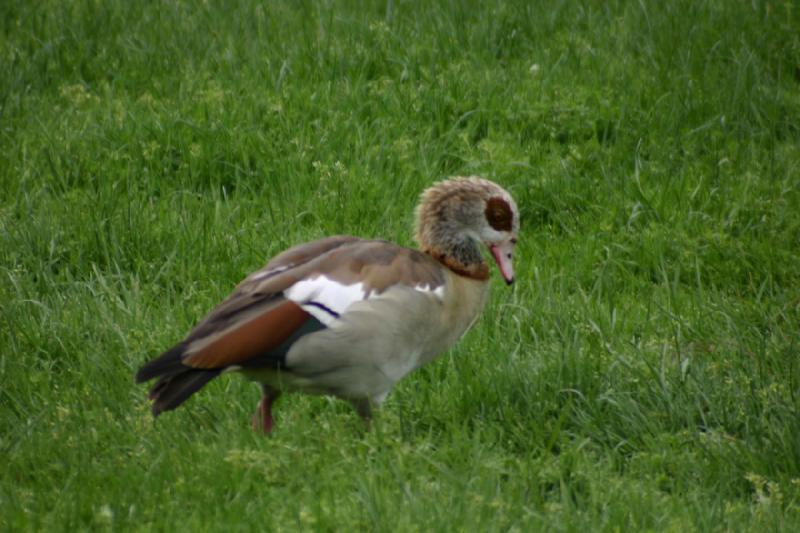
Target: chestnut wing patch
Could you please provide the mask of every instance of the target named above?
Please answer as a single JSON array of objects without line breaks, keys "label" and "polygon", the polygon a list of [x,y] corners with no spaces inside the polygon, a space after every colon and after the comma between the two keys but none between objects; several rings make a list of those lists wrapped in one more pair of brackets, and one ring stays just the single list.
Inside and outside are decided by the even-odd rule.
[{"label": "chestnut wing patch", "polygon": [[310,315],[294,302],[288,300],[284,300],[279,303],[254,316],[236,323],[218,333],[189,344],[183,358],[184,364],[197,368],[210,369],[238,365],[256,356],[267,353],[279,346],[309,319]]}]

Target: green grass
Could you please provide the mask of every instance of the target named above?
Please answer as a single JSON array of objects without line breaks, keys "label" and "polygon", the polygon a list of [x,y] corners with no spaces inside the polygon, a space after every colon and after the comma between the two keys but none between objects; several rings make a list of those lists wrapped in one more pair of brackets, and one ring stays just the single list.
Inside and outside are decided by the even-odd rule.
[{"label": "green grass", "polygon": [[[380,2],[138,2],[82,1],[0,2],[0,530],[171,529],[187,530],[460,531],[799,530],[800,519],[800,5],[791,1],[751,1],[442,3]],[[269,440],[252,433],[248,420],[259,394],[255,386],[235,378],[218,379],[179,410],[152,423],[143,387],[132,384],[135,368],[175,342],[246,274],[290,244],[341,232],[410,242],[413,206],[420,191],[436,179],[479,173],[510,188],[523,212],[516,285],[509,291],[494,274],[491,301],[482,320],[454,350],[399,384],[366,435],[348,405],[324,398],[289,395],[277,407],[277,431]]]}]

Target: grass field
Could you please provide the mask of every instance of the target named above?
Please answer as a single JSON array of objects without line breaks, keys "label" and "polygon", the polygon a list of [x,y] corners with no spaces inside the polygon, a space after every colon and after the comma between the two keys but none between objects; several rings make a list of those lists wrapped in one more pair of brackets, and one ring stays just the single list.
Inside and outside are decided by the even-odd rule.
[{"label": "grass field", "polygon": [[[591,531],[797,531],[800,526],[800,5],[792,1],[656,1],[450,2],[154,2],[43,0],[0,4],[0,531],[52,530]],[[421,190],[437,179],[478,173],[512,190],[523,214],[515,287],[507,289],[494,271],[491,301],[482,320],[455,349],[399,384],[367,434],[348,405],[330,399],[295,395],[280,400],[274,437],[254,435],[248,422],[260,392],[236,377],[216,380],[183,407],[152,422],[143,387],[132,384],[137,367],[175,342],[243,277],[288,245],[340,232],[411,243],[412,209]]]}]

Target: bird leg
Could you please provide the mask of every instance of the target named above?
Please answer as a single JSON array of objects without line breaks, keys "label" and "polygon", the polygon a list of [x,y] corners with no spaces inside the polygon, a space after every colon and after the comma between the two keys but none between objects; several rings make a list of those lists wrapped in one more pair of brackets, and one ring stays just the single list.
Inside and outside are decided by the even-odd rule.
[{"label": "bird leg", "polygon": [[272,415],[271,410],[273,402],[280,396],[280,392],[262,385],[262,397],[257,406],[257,408],[252,420],[253,430],[256,431],[261,430],[265,434],[271,433],[274,421]]},{"label": "bird leg", "polygon": [[369,430],[371,425],[372,415],[372,403],[369,399],[365,398],[361,398],[359,399],[355,399],[350,401],[351,404],[362,419],[364,423],[365,429]]}]

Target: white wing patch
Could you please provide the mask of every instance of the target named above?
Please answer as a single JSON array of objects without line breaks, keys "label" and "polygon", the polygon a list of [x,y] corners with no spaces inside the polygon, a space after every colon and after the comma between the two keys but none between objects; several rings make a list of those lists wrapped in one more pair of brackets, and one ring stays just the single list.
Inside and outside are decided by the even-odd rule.
[{"label": "white wing patch", "polygon": [[[347,285],[323,276],[299,281],[284,291],[284,295],[289,299],[297,303],[307,312],[327,326],[344,313],[354,303],[371,298],[375,293],[371,291],[365,291],[363,282]],[[413,286],[413,289],[423,293],[431,294],[440,302],[444,300],[444,285],[433,288],[429,284]]]},{"label": "white wing patch", "polygon": [[325,325],[329,324],[347,310],[349,306],[358,301],[364,300],[367,295],[363,288],[363,283],[358,283],[351,285],[345,285],[324,276],[319,276],[312,279],[301,280],[284,291],[284,295],[289,299],[299,304],[303,309]]},{"label": "white wing patch", "polygon": [[445,289],[445,285],[440,285],[434,289],[429,285],[418,285],[413,288],[416,290],[425,293],[432,293],[440,302],[444,302]]}]

